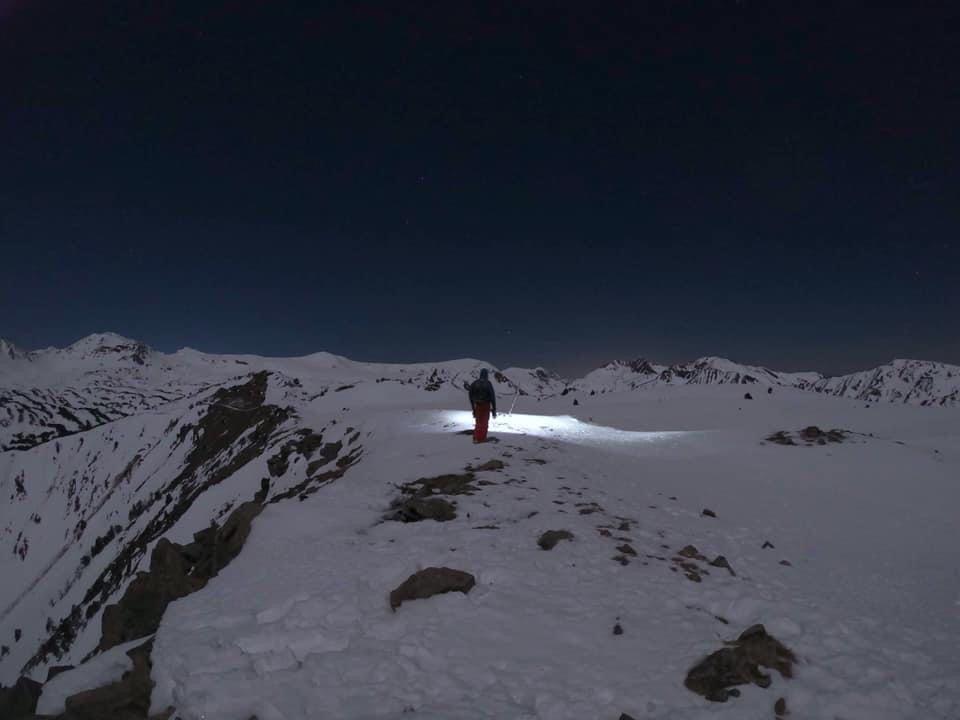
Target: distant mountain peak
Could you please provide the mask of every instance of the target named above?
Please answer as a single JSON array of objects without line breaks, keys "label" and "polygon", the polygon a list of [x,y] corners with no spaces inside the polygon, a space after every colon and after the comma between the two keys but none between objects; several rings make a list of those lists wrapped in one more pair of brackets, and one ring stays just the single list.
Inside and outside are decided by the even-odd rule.
[{"label": "distant mountain peak", "polygon": [[112,332],[100,332],[88,335],[71,344],[67,349],[77,348],[82,349],[93,347],[108,347],[135,344],[139,342]]},{"label": "distant mountain peak", "polygon": [[90,359],[96,358],[103,359],[111,358],[122,361],[129,361],[141,366],[148,363],[152,352],[149,346],[139,341],[128,338],[112,332],[101,332],[89,335],[75,342],[66,348],[57,352],[64,355]]}]

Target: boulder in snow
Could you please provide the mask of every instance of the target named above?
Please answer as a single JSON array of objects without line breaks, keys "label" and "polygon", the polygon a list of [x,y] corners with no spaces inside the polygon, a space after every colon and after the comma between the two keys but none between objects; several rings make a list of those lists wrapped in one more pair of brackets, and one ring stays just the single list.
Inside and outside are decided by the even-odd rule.
[{"label": "boulder in snow", "polygon": [[430,519],[440,522],[450,521],[456,518],[455,506],[451,503],[440,498],[401,498],[394,502],[386,519],[407,523]]},{"label": "boulder in snow", "polygon": [[550,530],[545,532],[539,537],[538,542],[539,547],[544,550],[551,550],[562,540],[573,540],[574,536],[572,533],[566,530]]},{"label": "boulder in snow", "polygon": [[775,669],[785,678],[792,678],[792,667],[796,660],[794,653],[767,633],[763,625],[758,624],[747,629],[734,641],[726,643],[727,647],[713,653],[694,666],[688,673],[684,683],[687,688],[711,701],[724,702],[730,697],[741,694],[734,686],[752,683],[765,688],[771,684],[771,677],[760,671],[760,667]]},{"label": "boulder in snow", "polygon": [[390,606],[394,611],[405,602],[418,599],[425,599],[436,595],[455,591],[466,594],[475,586],[475,579],[473,575],[467,572],[443,567],[429,567],[415,573],[389,594]]}]

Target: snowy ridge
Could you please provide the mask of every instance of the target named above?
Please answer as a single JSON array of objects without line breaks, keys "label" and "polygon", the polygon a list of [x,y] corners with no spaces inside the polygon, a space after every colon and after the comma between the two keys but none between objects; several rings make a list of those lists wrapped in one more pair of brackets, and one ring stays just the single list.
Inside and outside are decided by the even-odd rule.
[{"label": "snowy ridge", "polygon": [[[336,391],[340,388],[405,385],[429,393],[445,387],[458,387],[473,379],[481,367],[493,367],[478,360],[467,359],[435,363],[405,364],[363,363],[327,353],[317,353],[300,358],[268,358],[252,355],[215,355],[184,349],[172,354],[159,353],[139,342],[111,333],[100,333],[84,338],[64,349],[53,348],[25,353],[5,341],[0,356],[0,451],[25,449],[189,397],[251,371],[292,369],[326,381],[320,391]],[[504,395],[517,391],[537,395],[559,381],[542,371],[510,370],[511,378],[496,372],[495,383]]]},{"label": "snowy ridge", "polygon": [[927,361],[899,359],[871,370],[832,378],[825,378],[809,384],[809,388],[816,392],[872,402],[888,402],[932,406],[957,405],[960,394],[960,366]]},{"label": "snowy ridge", "polygon": [[667,366],[654,364],[645,359],[629,361],[614,361],[590,373],[580,380],[572,382],[569,390],[597,394],[628,391],[659,386],[709,384],[731,384],[802,387],[822,379],[818,373],[780,373],[761,367],[744,365],[719,357],[705,357],[694,361]]},{"label": "snowy ridge", "polygon": [[552,397],[560,394],[567,388],[567,382],[557,374],[540,367],[534,369],[508,368],[499,373],[495,374],[494,382],[503,383],[505,377],[514,388],[519,390],[524,394],[540,398]]},{"label": "snowy ridge", "polygon": [[835,377],[826,377],[814,372],[783,373],[757,366],[743,365],[720,357],[706,357],[690,362],[667,366],[654,364],[644,359],[612,362],[569,384],[565,393],[578,392],[594,395],[684,385],[710,384],[715,385],[729,384],[788,387],[867,402],[898,403],[925,406],[953,406],[960,403],[960,366],[937,362],[917,360],[897,360],[874,369]]},{"label": "snowy ridge", "polygon": [[[0,489],[5,505],[0,521],[0,573],[5,578],[0,599],[0,625],[19,638],[4,638],[5,656],[0,664],[0,681],[10,682],[21,670],[38,671],[66,656],[79,659],[97,646],[102,608],[119,597],[160,537],[186,538],[222,518],[237,503],[252,498],[263,477],[276,477],[271,486],[277,498],[296,486],[298,493],[311,492],[334,461],[351,465],[361,453],[359,428],[301,426],[288,404],[303,399],[303,390],[277,374],[257,373],[204,393],[193,402],[182,400],[23,451],[0,454]],[[282,454],[287,464],[300,461],[292,471],[279,475],[266,467],[283,442],[297,441]],[[320,447],[330,447],[319,462],[306,463]],[[298,451],[303,438],[311,438],[311,450]]]}]

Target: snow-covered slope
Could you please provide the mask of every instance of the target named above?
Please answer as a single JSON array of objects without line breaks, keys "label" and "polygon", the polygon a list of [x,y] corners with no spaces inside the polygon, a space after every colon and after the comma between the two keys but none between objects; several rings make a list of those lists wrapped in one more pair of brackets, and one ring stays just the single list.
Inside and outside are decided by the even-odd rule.
[{"label": "snow-covered slope", "polygon": [[19,350],[0,355],[0,450],[26,449],[47,441],[85,430],[195,394],[223,377],[178,371],[174,363],[140,343],[109,333],[100,333],[85,338],[64,349],[53,348],[25,353]]},{"label": "snow-covered slope", "polygon": [[[935,411],[954,433],[935,450],[913,445],[920,409],[891,406],[878,414],[849,401],[790,391],[771,397],[748,422],[704,432],[637,432],[555,415],[513,415],[493,423],[500,442],[475,449],[454,431],[470,426],[467,413],[431,410],[379,415],[364,458],[346,477],[305,502],[270,507],[258,521],[248,549],[209,588],[171,606],[156,638],[154,712],[173,703],[183,718],[404,718],[511,718],[557,720],[589,718],[772,718],[775,701],[782,696],[796,718],[953,718],[960,709],[960,661],[955,652],[960,584],[951,572],[957,553],[950,542],[953,511],[941,501],[960,497],[951,475],[960,460],[957,414]],[[770,689],[746,686],[741,697],[714,706],[683,688],[683,676],[694,663],[758,621],[800,656],[792,680],[773,675]],[[471,493],[453,496],[458,517],[446,522],[382,522],[399,483],[455,472],[493,460],[505,462],[503,469],[476,473]],[[868,431],[896,431],[898,441],[854,435],[839,444],[790,447],[760,443],[780,414],[801,421],[813,414]],[[430,566],[473,573],[477,587],[391,608],[386,596],[413,572]],[[738,418],[738,388],[691,386],[672,396],[690,399],[689,415]],[[632,417],[648,413],[608,398],[586,400],[592,414],[629,427]],[[546,530],[567,530],[574,536],[546,553],[536,540]],[[710,562],[723,555],[733,571]]]},{"label": "snow-covered slope", "polygon": [[[641,362],[612,364],[571,385],[539,369],[492,370],[502,406],[489,446],[470,445],[463,384],[489,364],[471,359],[413,365],[363,363],[324,353],[288,359],[155,351],[103,333],[67,349],[1,355],[3,393],[37,412],[17,427],[52,429],[45,412],[82,398],[102,413],[0,457],[0,683],[9,684],[24,672],[42,681],[51,666],[78,663],[100,648],[107,609],[124,596],[162,538],[186,547],[214,521],[220,523],[257,494],[264,507],[242,552],[204,587],[168,606],[153,651],[154,712],[172,704],[184,720],[247,718],[444,718],[719,717],[769,717],[780,696],[796,718],[960,718],[960,598],[955,509],[960,498],[960,409],[947,404],[914,408],[904,393],[867,407],[853,385],[808,389],[820,376],[786,375],[713,358],[670,367]],[[771,689],[748,686],[726,705],[712,705],[682,686],[689,666],[758,621],[800,656],[792,681],[774,675]],[[444,522],[385,522],[402,486],[420,478],[456,474],[492,459],[505,463],[501,470],[475,472],[468,492],[448,497],[456,516]],[[411,573],[434,565],[472,572],[476,588],[391,609],[386,596]],[[82,668],[50,688],[47,709],[96,673]],[[569,530],[574,538],[545,553],[536,541],[545,530]],[[943,365],[923,392],[949,391],[952,369]],[[877,380],[885,388],[924,376],[915,368]],[[844,429],[840,434],[801,433],[807,425]],[[722,555],[736,574],[709,562]]]}]

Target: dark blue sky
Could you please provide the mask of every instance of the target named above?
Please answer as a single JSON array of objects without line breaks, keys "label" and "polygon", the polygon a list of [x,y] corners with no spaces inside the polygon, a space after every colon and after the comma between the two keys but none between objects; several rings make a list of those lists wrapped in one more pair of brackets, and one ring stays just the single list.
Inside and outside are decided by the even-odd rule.
[{"label": "dark blue sky", "polygon": [[845,372],[904,356],[960,362],[960,12],[950,3],[916,3],[900,10],[803,2],[539,3],[420,3],[199,1],[0,2],[0,335],[27,347],[65,344],[93,331],[114,330],[168,351],[186,345],[205,350],[287,355],[325,350],[362,359],[402,361],[474,355],[502,365],[545,365],[573,374],[618,356],[674,361],[711,353],[779,368]]}]

